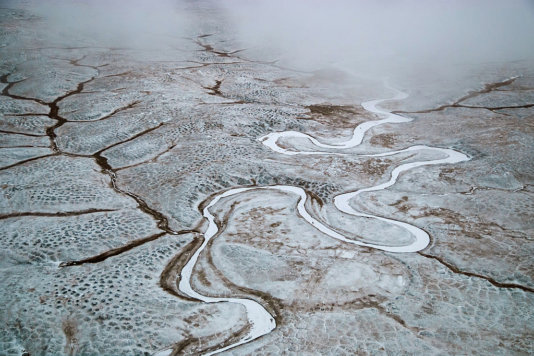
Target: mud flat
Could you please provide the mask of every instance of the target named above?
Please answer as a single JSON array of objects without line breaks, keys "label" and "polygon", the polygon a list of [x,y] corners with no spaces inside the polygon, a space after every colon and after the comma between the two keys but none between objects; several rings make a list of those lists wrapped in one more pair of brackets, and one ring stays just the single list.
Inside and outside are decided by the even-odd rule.
[{"label": "mud flat", "polygon": [[525,62],[478,64],[458,83],[433,83],[416,76],[388,80],[356,78],[342,81],[336,71],[301,72],[256,56],[239,46],[225,17],[202,4],[186,7],[193,23],[183,36],[172,37],[161,48],[148,50],[125,43],[120,46],[103,45],[88,37],[54,37],[47,22],[30,7],[1,8],[0,61],[0,163],[1,319],[0,355],[74,354],[332,354],[528,354],[534,350],[534,162],[534,63]]}]

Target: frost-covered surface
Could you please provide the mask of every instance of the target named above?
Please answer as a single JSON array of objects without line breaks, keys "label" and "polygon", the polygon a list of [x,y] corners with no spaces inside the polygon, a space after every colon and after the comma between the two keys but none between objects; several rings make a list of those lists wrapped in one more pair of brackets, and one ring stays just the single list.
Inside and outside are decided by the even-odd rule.
[{"label": "frost-covered surface", "polygon": [[[228,350],[227,354],[525,354],[534,351],[534,205],[533,122],[534,64],[525,62],[478,65],[462,80],[433,83],[417,76],[393,78],[390,84],[409,94],[406,99],[380,103],[381,109],[414,119],[377,125],[367,130],[359,147],[325,148],[325,154],[288,155],[282,152],[314,151],[318,146],[304,136],[279,134],[275,143],[281,152],[274,151],[258,139],[274,132],[296,131],[333,146],[348,141],[359,124],[383,118],[361,106],[366,101],[394,96],[381,79],[362,79],[332,70],[301,73],[267,61],[239,46],[225,17],[202,2],[187,8],[195,25],[160,49],[95,45],[93,37],[46,37],[48,23],[29,9],[1,9],[0,118],[0,276],[1,324],[0,354],[183,354],[208,353],[241,342],[251,330],[245,308],[235,303],[206,304],[189,298],[178,286],[181,270],[200,245],[207,227],[205,206],[221,193],[240,186],[251,189],[222,198],[209,208],[218,229],[203,249],[191,273],[190,288],[207,298],[253,299],[275,318],[277,328],[260,338]],[[383,190],[363,191],[347,201],[350,209],[372,216],[387,218],[413,225],[430,236],[430,245],[417,253],[392,253],[339,241],[313,227],[298,209],[299,196],[288,190],[254,188],[276,185],[303,188],[308,194],[304,208],[314,219],[350,239],[385,246],[409,245],[414,238],[403,228],[379,220],[340,213],[334,205],[334,196],[387,183],[396,167],[443,158],[445,150],[419,149],[386,156],[375,155],[419,145],[455,150],[470,157],[468,161],[417,167],[401,173],[395,183]]]}]

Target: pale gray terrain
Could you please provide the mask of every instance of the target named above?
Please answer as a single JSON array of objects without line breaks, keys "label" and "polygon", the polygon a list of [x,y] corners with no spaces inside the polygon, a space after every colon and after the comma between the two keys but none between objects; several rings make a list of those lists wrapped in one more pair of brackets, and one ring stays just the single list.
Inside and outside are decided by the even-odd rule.
[{"label": "pale gray terrain", "polygon": [[[534,350],[534,66],[533,60],[480,62],[462,65],[461,75],[434,77],[424,70],[390,76],[388,80],[331,69],[299,70],[276,61],[275,55],[243,48],[225,12],[208,2],[187,2],[182,8],[189,22],[185,30],[152,47],[129,42],[105,43],[86,33],[61,33],[43,13],[29,5],[7,3],[0,10],[0,242],[0,355],[99,355],[203,354],[231,347],[220,353],[236,355],[366,355],[533,354]],[[393,98],[395,89],[407,94],[407,98],[381,102],[378,107],[413,121],[380,124],[366,131],[360,145],[336,150],[327,147],[319,154],[284,154],[269,148],[261,138],[275,132],[296,131],[333,145],[348,141],[357,125],[383,117],[361,106],[370,100]],[[403,171],[393,185],[381,190],[363,192],[350,200],[350,207],[373,218],[341,213],[333,203],[336,196],[389,182],[395,168],[405,164],[444,159],[439,150],[423,149],[382,156],[369,156],[421,146],[457,151],[469,159],[452,163],[426,165]],[[189,287],[206,298],[253,300],[272,317],[275,328],[244,342],[254,329],[250,313],[242,304],[224,301],[206,302],[183,289],[184,266],[193,261]],[[390,252],[387,248],[410,245],[414,239],[407,230],[374,217],[406,223],[429,235],[428,245],[413,252]],[[305,189],[305,207],[313,218],[351,241],[340,241],[311,224],[298,207],[300,197],[289,191],[270,189],[276,185]],[[305,137],[281,137],[276,144],[291,153],[315,151],[318,147]],[[213,199],[235,188],[248,188],[240,193]],[[359,242],[385,248],[360,246]],[[210,223],[205,209],[214,215]]]}]

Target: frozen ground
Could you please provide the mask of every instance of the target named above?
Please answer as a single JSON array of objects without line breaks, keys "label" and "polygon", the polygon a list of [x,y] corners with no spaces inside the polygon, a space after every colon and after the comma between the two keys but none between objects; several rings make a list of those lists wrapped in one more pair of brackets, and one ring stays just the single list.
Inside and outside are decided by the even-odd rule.
[{"label": "frozen ground", "polygon": [[[391,78],[389,84],[410,96],[378,103],[373,110],[366,101],[396,96],[381,79],[345,78],[349,75],[332,71],[299,72],[241,50],[220,13],[191,3],[187,10],[195,26],[157,50],[126,46],[100,46],[90,37],[45,36],[50,24],[27,8],[0,8],[0,163],[1,319],[0,355],[203,354],[228,348],[226,354],[332,354],[529,354],[534,352],[534,63],[526,62],[477,64],[463,77],[434,83],[423,75]],[[346,144],[359,124],[388,117],[390,111],[400,120],[379,124],[362,133],[362,144]],[[339,204],[335,197],[357,191]],[[408,167],[393,181],[397,167]]]}]

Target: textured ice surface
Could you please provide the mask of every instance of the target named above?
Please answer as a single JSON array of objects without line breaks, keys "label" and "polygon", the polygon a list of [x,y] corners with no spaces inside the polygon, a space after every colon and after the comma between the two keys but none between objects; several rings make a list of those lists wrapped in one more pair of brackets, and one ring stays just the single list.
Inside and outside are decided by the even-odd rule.
[{"label": "textured ice surface", "polygon": [[45,62],[41,60],[29,61],[20,64],[16,66],[17,75],[15,80],[22,80],[14,85],[10,91],[12,94],[39,99],[45,102],[52,102],[55,98],[65,94],[76,89],[80,83],[90,79],[96,72],[94,69],[80,66],[72,67],[63,64],[65,61],[68,65],[68,60],[63,61],[59,60],[50,59]]},{"label": "textured ice surface", "polygon": [[45,147],[15,147],[9,148],[7,147],[0,150],[0,162],[1,160],[0,168],[10,166],[18,162],[26,160],[33,158],[47,155],[53,153],[49,148]]},{"label": "textured ice surface", "polygon": [[9,116],[5,115],[2,119],[0,123],[0,130],[3,130],[11,132],[18,133],[38,135],[45,135],[47,127],[55,125],[55,121],[50,119],[46,116]]},{"label": "textured ice surface", "polygon": [[219,227],[193,268],[190,283],[195,292],[214,298],[238,298],[254,300],[276,319],[276,327],[270,334],[225,352],[233,355],[264,354],[529,354],[534,348],[534,261],[534,167],[532,163],[534,68],[531,62],[488,63],[462,69],[465,77],[427,76],[422,67],[410,77],[390,77],[390,85],[409,94],[406,99],[381,102],[376,109],[415,119],[374,126],[363,135],[361,145],[311,156],[281,155],[257,140],[274,132],[295,131],[309,136],[279,138],[277,145],[288,151],[316,151],[310,136],[327,145],[348,141],[357,125],[384,117],[365,110],[366,102],[396,95],[378,78],[363,78],[331,68],[309,72],[293,71],[274,61],[273,55],[242,48],[223,12],[204,2],[193,2],[185,7],[192,24],[185,35],[168,39],[163,49],[149,50],[123,43],[115,48],[100,44],[93,37],[59,35],[27,6],[19,10],[0,9],[0,236],[0,301],[0,354],[14,355],[69,354],[206,354],[242,341],[251,330],[244,307],[234,303],[207,304],[187,298],[178,288],[181,269],[200,245],[208,224],[202,219],[204,206],[221,192],[237,187],[293,186],[307,191],[306,209],[312,217],[352,240],[385,245],[408,245],[414,237],[404,229],[369,218],[338,213],[334,196],[387,183],[396,166],[444,158],[437,150],[419,149],[388,156],[369,156],[421,145],[455,150],[470,156],[467,162],[412,168],[385,190],[364,192],[350,199],[349,207],[364,213],[410,224],[430,234],[430,245],[420,253],[396,254],[337,241],[307,223],[297,208],[298,195],[273,189],[254,189],[222,199],[209,209]]},{"label": "textured ice surface", "polygon": [[12,114],[47,114],[50,109],[46,106],[33,101],[23,100],[16,100],[9,97],[1,96],[0,99],[0,106],[2,117]]},{"label": "textured ice surface", "polygon": [[0,172],[0,179],[2,183],[2,197],[0,205],[0,211],[4,214],[15,214],[19,212],[58,212],[105,208],[106,209],[119,209],[125,207],[135,207],[135,202],[118,194],[109,187],[109,178],[99,172],[99,168],[92,159],[84,158],[73,158],[62,156],[52,156],[26,163]]},{"label": "textured ice surface", "polygon": [[157,232],[155,222],[147,215],[142,213],[135,209],[124,209],[118,211],[90,213],[76,216],[60,217],[46,217],[34,216],[9,218],[4,220],[2,226],[2,243],[10,248],[2,251],[3,256],[2,260],[6,264],[11,258],[19,263],[44,262],[58,262],[82,259],[88,256],[96,255],[104,251],[119,247],[135,239],[149,236]]},{"label": "textured ice surface", "polygon": [[216,333],[222,333],[217,337],[223,337],[244,326],[240,309],[230,304],[204,305],[194,302],[180,300],[158,288],[159,275],[167,262],[191,238],[166,237],[103,263],[63,269],[36,261],[14,265],[3,271],[1,279],[2,285],[1,296],[4,306],[0,314],[3,320],[2,353],[9,355],[20,355],[23,348],[32,354],[139,354],[150,353],[159,347],[180,342],[193,335],[203,338],[202,345],[209,346]]}]

